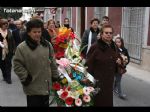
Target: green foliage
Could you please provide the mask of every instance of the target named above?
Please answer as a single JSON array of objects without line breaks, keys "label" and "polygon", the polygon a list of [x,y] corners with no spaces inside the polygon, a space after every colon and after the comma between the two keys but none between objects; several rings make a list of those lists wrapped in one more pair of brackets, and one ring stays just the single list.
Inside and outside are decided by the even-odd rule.
[{"label": "green foliage", "polygon": [[84,46],[80,49],[79,53],[80,52],[81,53],[88,45],[88,44]]}]

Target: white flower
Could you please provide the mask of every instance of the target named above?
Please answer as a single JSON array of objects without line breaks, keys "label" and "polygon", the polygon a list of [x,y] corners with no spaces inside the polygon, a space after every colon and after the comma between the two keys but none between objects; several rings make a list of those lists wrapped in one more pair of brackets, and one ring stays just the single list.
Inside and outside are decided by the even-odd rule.
[{"label": "white flower", "polygon": [[83,95],[83,101],[85,101],[87,103],[91,101],[91,97],[89,95],[85,95],[84,97]]},{"label": "white flower", "polygon": [[86,87],[83,88],[83,92],[85,95],[89,95],[90,94],[90,90]]},{"label": "white flower", "polygon": [[65,107],[71,107],[71,105],[64,104],[67,106]]},{"label": "white flower", "polygon": [[60,60],[56,60],[56,62],[60,65],[64,67],[68,67],[70,63],[70,61],[69,60],[65,58],[61,58]]},{"label": "white flower", "polygon": [[69,91],[68,94],[68,98],[69,96],[75,99],[78,99],[80,95],[77,91],[71,92],[73,91]]},{"label": "white flower", "polygon": [[91,92],[95,91],[94,90],[94,88],[92,87],[87,87],[87,89]]},{"label": "white flower", "polygon": [[61,90],[57,91],[57,93],[59,96],[64,92],[63,89],[59,89]]},{"label": "white flower", "polygon": [[75,105],[77,106],[81,106],[82,105],[82,101],[79,97],[78,99],[75,99]]}]

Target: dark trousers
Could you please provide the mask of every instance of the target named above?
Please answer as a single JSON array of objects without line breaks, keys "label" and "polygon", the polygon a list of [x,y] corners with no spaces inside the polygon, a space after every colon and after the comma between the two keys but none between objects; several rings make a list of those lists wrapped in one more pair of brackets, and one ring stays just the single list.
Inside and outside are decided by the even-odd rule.
[{"label": "dark trousers", "polygon": [[114,85],[114,89],[117,90],[119,95],[123,94],[122,93],[121,87],[121,83],[122,75],[120,74],[116,74],[115,77]]},{"label": "dark trousers", "polygon": [[27,96],[27,107],[49,107],[49,95],[30,95],[32,96],[28,95]]},{"label": "dark trousers", "polygon": [[4,60],[0,60],[0,66],[4,80],[9,81],[11,80],[11,70],[12,66],[11,59],[6,59]]}]

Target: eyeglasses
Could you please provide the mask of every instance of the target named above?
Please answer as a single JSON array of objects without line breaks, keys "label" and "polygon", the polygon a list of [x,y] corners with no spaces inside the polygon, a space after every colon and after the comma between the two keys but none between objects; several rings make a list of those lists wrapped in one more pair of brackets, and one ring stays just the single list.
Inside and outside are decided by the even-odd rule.
[{"label": "eyeglasses", "polygon": [[113,32],[105,32],[105,34],[113,34]]}]

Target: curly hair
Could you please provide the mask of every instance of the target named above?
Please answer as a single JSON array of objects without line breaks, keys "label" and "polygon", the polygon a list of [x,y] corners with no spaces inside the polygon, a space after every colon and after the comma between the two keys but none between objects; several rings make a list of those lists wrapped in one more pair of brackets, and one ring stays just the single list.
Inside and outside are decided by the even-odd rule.
[{"label": "curly hair", "polygon": [[99,25],[100,21],[98,18],[93,18],[93,20],[92,18],[90,22],[91,24],[95,21],[97,21]]},{"label": "curly hair", "polygon": [[29,23],[28,21],[26,25],[27,31],[28,32],[29,32],[33,29],[31,28],[42,28],[43,30],[43,22],[39,19],[33,19],[29,21]]}]

